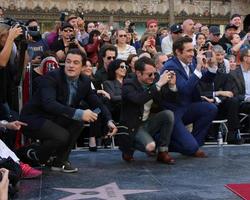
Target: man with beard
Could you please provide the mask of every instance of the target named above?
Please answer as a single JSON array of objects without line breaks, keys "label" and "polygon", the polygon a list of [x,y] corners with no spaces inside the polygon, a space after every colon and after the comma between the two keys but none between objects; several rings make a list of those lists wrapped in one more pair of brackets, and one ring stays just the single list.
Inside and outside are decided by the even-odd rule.
[{"label": "man with beard", "polygon": [[238,27],[233,24],[227,24],[225,28],[225,32],[221,39],[219,40],[219,44],[222,46],[226,53],[227,54],[231,53],[229,52],[232,46],[231,39],[232,41],[233,36],[236,32],[238,28]]}]

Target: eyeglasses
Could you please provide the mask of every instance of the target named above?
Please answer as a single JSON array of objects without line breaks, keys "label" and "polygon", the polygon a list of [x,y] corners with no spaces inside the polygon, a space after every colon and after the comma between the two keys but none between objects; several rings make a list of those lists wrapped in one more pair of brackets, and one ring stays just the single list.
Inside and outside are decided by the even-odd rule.
[{"label": "eyeglasses", "polygon": [[156,28],[158,26],[156,25],[152,26],[149,26],[149,28]]},{"label": "eyeglasses", "polygon": [[116,59],[114,58],[116,57],[109,56],[106,58],[109,60],[113,59],[112,60]]},{"label": "eyeglasses", "polygon": [[163,65],[167,62],[165,61],[163,61],[162,64]]},{"label": "eyeglasses", "polygon": [[74,31],[71,29],[64,29],[63,32],[68,32],[69,33]]},{"label": "eyeglasses", "polygon": [[121,64],[120,67],[122,69],[127,69],[127,65],[123,64]]},{"label": "eyeglasses", "polygon": [[125,34],[123,35],[117,35],[120,37],[127,37],[127,35]]},{"label": "eyeglasses", "polygon": [[150,79],[153,75],[155,77],[157,74],[157,72],[152,73],[146,74]]}]

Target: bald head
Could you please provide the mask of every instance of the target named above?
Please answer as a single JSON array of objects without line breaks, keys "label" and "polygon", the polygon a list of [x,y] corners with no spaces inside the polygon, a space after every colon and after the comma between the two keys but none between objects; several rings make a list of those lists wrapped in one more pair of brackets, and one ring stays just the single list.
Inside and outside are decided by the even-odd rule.
[{"label": "bald head", "polygon": [[182,27],[183,25],[183,30],[184,34],[188,35],[189,36],[193,35],[194,31],[195,33],[194,25],[194,21],[191,19],[187,19],[184,21],[183,22]]}]

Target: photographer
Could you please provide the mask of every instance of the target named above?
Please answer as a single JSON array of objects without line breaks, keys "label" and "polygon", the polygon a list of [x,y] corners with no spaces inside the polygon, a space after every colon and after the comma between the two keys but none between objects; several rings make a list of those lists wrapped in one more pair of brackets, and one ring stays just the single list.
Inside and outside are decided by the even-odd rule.
[{"label": "photographer", "polygon": [[42,37],[40,32],[40,28],[36,19],[29,19],[26,24],[28,31],[27,39],[28,41],[28,48],[27,48],[29,56],[30,59],[32,64],[39,64],[43,58],[44,52],[50,49],[47,43]]},{"label": "photographer", "polygon": [[86,54],[85,50],[80,43],[75,37],[74,28],[71,24],[67,23],[63,23],[62,27],[61,28],[61,39],[57,41],[54,42],[51,47],[51,50],[55,52],[59,60],[59,62],[64,62],[66,55],[69,49],[77,48],[82,52]]}]

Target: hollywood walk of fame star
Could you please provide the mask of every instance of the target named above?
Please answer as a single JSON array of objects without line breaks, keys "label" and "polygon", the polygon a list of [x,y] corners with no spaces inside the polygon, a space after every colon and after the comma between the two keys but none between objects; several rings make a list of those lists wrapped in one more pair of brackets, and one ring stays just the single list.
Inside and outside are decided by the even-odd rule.
[{"label": "hollywood walk of fame star", "polygon": [[78,200],[83,199],[98,198],[104,200],[126,200],[124,196],[124,195],[129,194],[133,194],[149,192],[155,192],[159,190],[121,190],[115,182],[108,184],[98,187],[90,189],[84,188],[54,188],[54,189],[66,192],[75,193],[71,195],[60,199],[58,200]]}]

